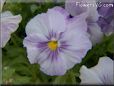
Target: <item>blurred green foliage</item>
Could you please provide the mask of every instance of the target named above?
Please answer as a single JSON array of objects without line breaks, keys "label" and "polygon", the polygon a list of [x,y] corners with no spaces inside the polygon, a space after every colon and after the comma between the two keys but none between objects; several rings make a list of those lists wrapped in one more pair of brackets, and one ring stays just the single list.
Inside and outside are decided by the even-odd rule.
[{"label": "blurred green foliage", "polygon": [[2,67],[3,75],[3,84],[77,84],[80,82],[79,75],[79,70],[82,65],[86,65],[87,67],[91,67],[97,64],[98,61],[100,57],[105,56],[109,56],[113,58],[114,60],[114,34],[108,37],[106,36],[105,35],[101,43],[95,45],[87,54],[80,64],[78,64],[67,72],[64,76],[50,76],[46,75],[40,71],[39,66],[38,64],[30,64],[27,58],[26,50],[23,46],[23,38],[26,36],[25,31],[25,27],[28,21],[36,15],[46,11],[50,8],[54,7],[55,6],[64,6],[64,4],[62,3],[23,3],[17,2],[19,3],[6,3],[3,10],[5,10],[3,11],[9,10],[14,14],[21,14],[22,16],[22,21],[17,31],[11,35],[11,39],[10,40],[5,47],[5,48],[2,49],[3,59],[3,69]]}]

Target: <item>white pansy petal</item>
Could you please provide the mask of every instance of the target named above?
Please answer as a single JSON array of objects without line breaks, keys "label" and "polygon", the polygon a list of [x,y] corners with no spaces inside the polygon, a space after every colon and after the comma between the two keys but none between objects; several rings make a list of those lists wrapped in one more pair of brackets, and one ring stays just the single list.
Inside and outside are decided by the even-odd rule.
[{"label": "white pansy petal", "polygon": [[47,74],[52,76],[57,75],[64,75],[66,72],[66,67],[63,57],[62,59],[60,55],[59,54],[58,58],[53,59],[53,62],[51,58],[48,59],[41,64],[41,69],[40,70]]},{"label": "white pansy petal", "polygon": [[70,29],[66,31],[63,33],[63,35],[61,39],[62,41],[66,41],[69,46],[68,45],[68,49],[74,50],[87,49],[87,50],[91,49],[92,44],[91,43],[91,42],[88,37],[86,33],[87,32],[82,32],[82,30],[72,29]]},{"label": "white pansy petal", "polygon": [[[86,49],[86,47],[89,48],[91,47],[91,43],[89,39],[88,38],[87,28],[87,24],[85,20],[86,19],[86,14],[87,13],[83,14],[71,19],[68,23],[67,26],[68,24],[67,29],[68,30],[63,33],[64,37],[63,35],[64,38],[61,40],[66,40],[69,42],[67,43],[71,45],[70,48],[72,49],[76,48],[75,49],[77,48],[78,49],[84,49],[84,45]],[[83,17],[84,15],[85,17]],[[69,40],[71,41],[68,41]]]},{"label": "white pansy petal", "polygon": [[27,49],[27,54],[28,52],[27,58],[28,56],[29,61],[31,64],[36,63],[37,63],[37,62],[36,58],[39,53],[37,48],[28,46]]},{"label": "white pansy petal", "polygon": [[68,20],[67,29],[76,29],[81,30],[86,32],[87,30],[87,24],[86,20],[87,16],[87,13],[84,13],[78,16],[75,16],[75,17]]},{"label": "white pansy petal", "polygon": [[[45,56],[44,55],[43,53],[41,53],[41,51],[38,45],[39,42],[42,42],[44,40],[45,41],[42,37],[42,36],[39,35],[30,35],[28,36],[24,39],[23,43],[24,47],[26,47],[27,50],[27,56],[31,64],[36,63],[38,62],[38,58],[40,58],[43,59],[44,57],[47,56],[46,52],[45,52]],[[40,54],[43,55],[42,57],[39,57]],[[43,58],[42,57],[43,57]]]},{"label": "white pansy petal", "polygon": [[56,31],[54,32],[59,32],[57,33],[65,31],[66,27],[66,22],[68,15],[68,14],[63,8],[59,7],[55,7],[52,9],[48,9],[48,13],[49,21],[51,28],[49,29]]},{"label": "white pansy petal", "polygon": [[75,50],[67,49],[69,50],[64,50],[65,54],[76,59],[79,63],[85,55],[86,55],[88,50],[84,49],[86,50],[82,49],[83,50],[79,49],[81,50]]},{"label": "white pansy petal", "polygon": [[97,65],[91,68],[87,68],[84,66],[81,67],[80,72],[81,83],[84,84],[96,84],[109,85],[114,84],[114,80],[113,82],[114,78],[113,76],[114,76],[113,68],[114,64],[113,66],[114,62],[113,60],[112,60],[108,57],[101,57]]},{"label": "white pansy petal", "polygon": [[72,68],[75,64],[80,63],[81,60],[82,59],[77,56],[76,57],[76,53],[73,53],[69,51],[65,51],[64,49],[64,52],[60,53],[62,59],[63,57],[66,64],[66,68],[68,69]]},{"label": "white pansy petal", "polygon": [[28,36],[24,39],[24,41],[23,42],[26,47],[26,44],[30,44],[31,46],[31,43],[35,44],[35,45],[39,43],[37,42],[40,42],[45,41],[43,42],[48,41],[46,38],[39,34],[32,34]]},{"label": "white pansy petal", "polygon": [[46,41],[46,39],[41,36],[37,34],[38,35],[32,34],[34,35],[30,35],[25,38],[23,42],[24,47],[28,48],[27,49],[28,56],[27,56],[31,64],[32,63],[36,63],[38,61],[36,60],[41,51],[40,50],[40,49],[38,45],[39,42]]},{"label": "white pansy petal", "polygon": [[9,32],[13,32],[17,29],[19,25],[17,25],[21,22],[22,18],[20,15],[16,15],[14,16],[10,13],[12,12],[7,11],[1,14],[1,30],[4,31],[8,30]]},{"label": "white pansy petal", "polygon": [[39,14],[29,21],[29,22],[26,27],[26,33],[27,35],[34,34],[39,34],[43,36],[48,35],[47,33],[48,33],[50,27],[49,24],[48,17],[46,13],[41,13],[43,14]]},{"label": "white pansy petal", "polygon": [[72,50],[64,49],[64,52],[59,54],[61,54],[61,58],[62,56],[64,58],[66,62],[67,68],[68,69],[72,68],[74,65],[79,63],[83,60],[81,59],[84,58],[88,50]]},{"label": "white pansy petal", "polygon": [[97,65],[91,68],[92,71],[96,72],[100,79],[103,83],[104,84],[114,84],[114,70],[113,72],[114,65],[114,61],[108,57],[101,57]]},{"label": "white pansy petal", "polygon": [[[47,14],[45,13],[39,14],[32,19],[31,20],[27,25],[26,27],[26,31],[27,35],[34,33],[38,33],[44,35],[48,35],[48,32],[53,30],[55,32],[59,29],[61,30],[59,31],[64,31],[65,27],[65,21],[66,23],[65,18],[67,18],[67,13],[65,13],[65,12],[62,8],[56,7],[52,9],[49,9]],[[58,19],[61,18],[61,21]],[[57,27],[60,26],[59,28]],[[62,12],[64,13],[61,13]]]},{"label": "white pansy petal", "polygon": [[5,11],[7,12],[3,12],[1,15],[1,19],[0,24],[1,22],[0,27],[1,27],[0,30],[0,43],[1,47],[4,47],[10,38],[11,32],[12,34],[15,30],[16,32],[17,27],[18,29],[19,23],[20,23],[22,19],[20,15],[17,15],[13,16],[10,11]]},{"label": "white pansy petal", "polygon": [[44,49],[42,49],[39,53],[36,59],[38,64],[42,64],[45,60],[49,59],[49,56],[50,52],[48,48]]},{"label": "white pansy petal", "polygon": [[95,72],[90,70],[84,66],[82,66],[80,70],[80,74],[81,84],[93,84],[91,85],[98,84],[102,84],[102,82],[99,78],[99,77]]},{"label": "white pansy petal", "polygon": [[[9,41],[10,38],[10,33],[9,32],[4,32],[4,33],[2,33],[0,32],[0,46],[2,49],[6,44]],[[2,34],[4,34],[3,36]],[[2,36],[1,35],[2,35]]]},{"label": "white pansy petal", "polygon": [[103,36],[103,32],[102,32],[100,27],[99,27],[97,23],[90,23],[88,26],[88,33],[90,34],[90,38],[92,42],[92,44],[94,44],[98,43],[102,40]]},{"label": "white pansy petal", "polygon": [[32,41],[34,42],[30,42],[33,40],[29,38],[31,37],[26,37],[23,42],[24,46],[25,48],[26,46],[27,52],[27,56],[31,64],[34,63],[38,62],[36,60],[36,56],[38,55],[39,51],[37,47],[37,42]]}]

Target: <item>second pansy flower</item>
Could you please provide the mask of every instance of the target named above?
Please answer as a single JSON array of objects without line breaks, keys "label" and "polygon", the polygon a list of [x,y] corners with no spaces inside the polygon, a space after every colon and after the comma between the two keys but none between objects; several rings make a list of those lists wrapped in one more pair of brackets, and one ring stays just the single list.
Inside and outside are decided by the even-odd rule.
[{"label": "second pansy flower", "polygon": [[23,43],[24,45],[27,49],[28,58],[31,64],[32,63],[36,63],[40,64],[40,70],[47,74],[52,76],[55,75],[64,75],[68,69],[72,68],[75,64],[80,63],[82,59],[86,54],[89,49],[91,49],[91,43],[87,35],[87,25],[84,16],[76,17],[72,19],[70,19],[68,18],[69,14],[62,8],[58,7],[54,7],[54,8],[48,10],[47,13],[45,13],[39,14],[32,19],[30,21],[27,25],[26,27],[26,31],[27,37],[25,38]]}]

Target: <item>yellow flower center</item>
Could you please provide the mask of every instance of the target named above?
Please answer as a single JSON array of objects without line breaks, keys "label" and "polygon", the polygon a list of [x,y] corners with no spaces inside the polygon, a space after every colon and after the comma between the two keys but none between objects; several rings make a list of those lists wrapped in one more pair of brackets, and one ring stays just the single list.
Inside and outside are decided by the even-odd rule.
[{"label": "yellow flower center", "polygon": [[49,46],[50,50],[55,51],[56,50],[58,46],[58,42],[56,41],[49,41],[48,44],[48,48]]}]

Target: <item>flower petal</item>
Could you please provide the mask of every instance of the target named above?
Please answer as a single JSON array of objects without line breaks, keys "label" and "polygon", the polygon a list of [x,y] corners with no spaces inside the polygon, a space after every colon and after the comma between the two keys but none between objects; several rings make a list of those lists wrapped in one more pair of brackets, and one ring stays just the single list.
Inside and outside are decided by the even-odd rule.
[{"label": "flower petal", "polygon": [[3,48],[9,40],[10,38],[10,33],[8,32],[0,32],[0,47]]},{"label": "flower petal", "polygon": [[[86,49],[87,50],[91,49],[91,45],[92,47],[91,42],[88,37],[86,32],[84,32],[81,30],[74,29],[70,28],[72,29],[66,29],[68,30],[63,33],[61,38],[60,41],[66,41],[66,42],[68,46],[69,44],[68,49],[73,50],[79,50],[82,49],[80,50]],[[78,27],[77,26],[77,28],[78,28]]]},{"label": "flower petal", "polygon": [[22,19],[23,18],[19,15],[12,16],[14,15],[9,11],[5,11],[7,12],[3,12],[1,15],[1,30],[4,31],[5,30],[9,30],[10,32],[14,32],[18,27],[20,25],[18,25]]},{"label": "flower petal", "polygon": [[87,9],[86,7],[81,7],[78,5],[77,5],[79,2],[82,3],[81,0],[66,0],[65,4],[65,8],[72,16],[76,16],[79,15],[84,12],[88,10]]},{"label": "flower petal", "polygon": [[[66,65],[63,58],[62,59],[60,55],[59,54],[57,59],[53,59],[53,62],[51,58],[49,58],[41,64],[41,66],[40,70],[47,74],[52,76],[56,75],[60,75],[58,76],[63,75],[64,75],[66,71]],[[53,58],[54,58],[54,57],[53,56]]]},{"label": "flower petal", "polygon": [[34,35],[30,35],[25,38],[23,42],[25,48],[26,47],[27,48],[27,52],[28,56],[27,56],[31,64],[32,63],[36,63],[37,62],[36,58],[37,60],[38,56],[41,52],[41,51],[38,45],[39,42],[48,41],[44,38],[39,34],[40,35],[36,34],[38,35],[32,34]]},{"label": "flower petal", "polygon": [[93,6],[91,5],[87,7],[88,15],[88,19],[87,17],[88,21],[92,22],[90,21],[94,21],[93,22],[97,21],[100,15],[99,15],[97,10],[97,6],[95,6],[96,4],[96,0],[84,0],[86,4],[93,4]]},{"label": "flower petal", "polygon": [[39,14],[29,21],[26,27],[26,33],[27,35],[34,34],[39,34],[43,36],[49,35],[48,34],[49,28],[50,28],[48,19],[48,15],[45,13],[41,13],[43,14]]},{"label": "flower petal", "polygon": [[84,66],[82,66],[80,70],[80,74],[81,84],[93,84],[91,85],[96,84],[102,84],[102,82],[99,78],[99,77],[94,71],[90,70]]},{"label": "flower petal", "polygon": [[0,30],[1,31],[0,36],[0,46],[3,47],[4,47],[10,38],[10,34],[14,32],[15,30],[16,32],[16,28],[17,29],[19,25],[18,25],[22,19],[20,15],[13,16],[11,12],[7,11],[1,14],[1,19],[0,24],[1,22],[0,27],[1,27]]},{"label": "flower petal", "polygon": [[86,21],[87,13],[83,13],[83,14],[76,16],[68,20],[67,29],[76,29],[81,30],[87,32],[87,22]]},{"label": "flower petal", "polygon": [[114,71],[113,73],[114,64],[113,66],[114,62],[114,61],[108,57],[101,57],[97,65],[91,68],[92,71],[96,72],[100,79],[103,83],[104,84],[114,84],[114,80],[113,82],[114,78],[113,75],[114,77]]},{"label": "flower petal", "polygon": [[72,51],[65,49],[67,50],[65,50],[61,53],[60,54],[61,58],[64,58],[66,65],[67,69],[70,69],[71,68],[76,64],[80,63],[82,59],[85,55],[82,51]]},{"label": "flower petal", "polygon": [[102,40],[103,34],[103,32],[102,32],[100,27],[99,27],[97,23],[90,23],[88,26],[88,33],[90,34],[90,38],[92,42],[92,44],[94,44],[98,43]]},{"label": "flower petal", "polygon": [[[55,7],[51,9],[48,9],[48,12],[46,13],[39,14],[32,19],[30,21],[27,25],[26,28],[26,33],[27,35],[32,34],[42,34],[40,35],[45,36],[49,35],[50,32],[53,31],[57,33],[63,32],[66,28],[65,24],[66,26],[66,22],[68,15],[68,14],[63,8],[59,7]],[[59,25],[59,29],[58,27]]]},{"label": "flower petal", "polygon": [[69,14],[62,8],[60,7],[55,7],[52,9],[48,9],[48,13],[49,21],[51,28],[51,30],[53,30],[58,33],[65,31],[66,27],[66,21],[68,17]]},{"label": "flower petal", "polygon": [[84,66],[82,66],[82,68],[80,70],[81,75],[80,76],[82,85],[83,84],[100,84],[107,85],[114,84],[114,80],[113,82],[114,78],[113,65],[114,61],[112,60],[108,57],[104,57],[100,58],[100,59],[97,65],[89,69]]}]

